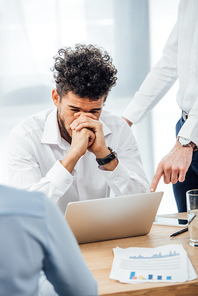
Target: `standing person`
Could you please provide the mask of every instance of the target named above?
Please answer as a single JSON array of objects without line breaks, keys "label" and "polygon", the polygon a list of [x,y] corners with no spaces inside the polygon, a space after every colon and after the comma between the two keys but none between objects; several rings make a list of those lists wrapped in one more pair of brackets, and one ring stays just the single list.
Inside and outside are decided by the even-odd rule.
[{"label": "standing person", "polygon": [[[0,264],[1,268],[0,277],[0,295],[13,296],[57,295],[55,291],[61,296],[71,296],[76,295],[93,296],[98,295],[97,290],[97,284],[84,260],[77,243],[67,223],[63,217],[60,211],[43,193],[35,192],[28,192],[0,185],[0,231],[1,235],[0,244]],[[54,287],[55,292],[47,280],[38,287],[38,282],[41,270],[43,270],[49,280]]]},{"label": "standing person", "polygon": [[139,122],[162,98],[172,86],[177,79],[179,80],[179,89],[177,95],[177,103],[181,111],[182,115],[176,126],[176,134],[177,140],[173,148],[161,161],[158,166],[150,188],[151,192],[155,191],[162,175],[166,184],[173,183],[173,188],[176,201],[179,212],[186,212],[186,191],[190,189],[194,189],[198,187],[198,154],[197,150],[198,140],[198,0],[193,0],[187,1],[181,0],[179,4],[177,21],[170,35],[164,48],[162,57],[154,67],[145,79],[140,88],[123,114],[123,118],[127,121],[130,126],[134,123]]},{"label": "standing person", "polygon": [[56,203],[64,214],[68,202],[73,201],[106,197],[110,196],[110,189],[117,195],[127,195],[149,191],[149,184],[143,169],[136,141],[129,126],[120,118],[102,109],[111,89],[116,83],[116,70],[109,55],[99,47],[91,45],[83,45],[79,44],[72,48],[60,49],[55,59],[53,70],[56,83],[56,88],[52,90],[52,99],[56,108],[45,110],[32,116],[21,123],[11,132],[8,148],[8,172],[10,185],[33,191],[42,191]]}]

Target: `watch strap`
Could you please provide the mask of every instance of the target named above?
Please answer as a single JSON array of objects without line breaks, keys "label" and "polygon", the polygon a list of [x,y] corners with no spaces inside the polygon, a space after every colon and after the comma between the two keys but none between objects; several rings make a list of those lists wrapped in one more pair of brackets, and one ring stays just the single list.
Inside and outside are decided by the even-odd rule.
[{"label": "watch strap", "polygon": [[100,165],[104,165],[109,163],[114,159],[116,158],[117,160],[117,155],[114,150],[110,147],[107,148],[110,150],[110,154],[108,155],[104,158],[96,158],[97,163]]},{"label": "watch strap", "polygon": [[184,147],[192,147],[193,149],[193,151],[197,151],[198,149],[197,145],[193,142],[189,140],[189,143],[185,144],[181,143],[180,138],[183,138],[181,137],[177,137],[177,141]]}]

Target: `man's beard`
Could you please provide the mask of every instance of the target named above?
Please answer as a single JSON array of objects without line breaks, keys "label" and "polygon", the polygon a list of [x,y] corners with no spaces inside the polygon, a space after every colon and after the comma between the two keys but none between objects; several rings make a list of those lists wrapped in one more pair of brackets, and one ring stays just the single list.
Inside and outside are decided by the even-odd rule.
[{"label": "man's beard", "polygon": [[63,137],[70,145],[72,141],[72,139],[67,130],[65,127],[64,121],[62,119],[60,115],[60,111],[58,108],[57,112],[57,116],[59,128],[62,139]]}]

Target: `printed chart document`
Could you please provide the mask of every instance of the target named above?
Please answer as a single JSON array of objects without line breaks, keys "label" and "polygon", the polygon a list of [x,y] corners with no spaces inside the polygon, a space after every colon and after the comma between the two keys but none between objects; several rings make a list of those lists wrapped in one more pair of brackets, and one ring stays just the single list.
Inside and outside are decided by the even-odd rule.
[{"label": "printed chart document", "polygon": [[123,283],[158,282],[184,282],[188,280],[192,280],[197,278],[197,275],[188,257],[186,252],[181,244],[174,244],[170,245],[167,245],[154,248],[132,248],[122,249],[118,247],[113,249],[114,254],[114,258],[110,275],[111,279],[117,280]]}]

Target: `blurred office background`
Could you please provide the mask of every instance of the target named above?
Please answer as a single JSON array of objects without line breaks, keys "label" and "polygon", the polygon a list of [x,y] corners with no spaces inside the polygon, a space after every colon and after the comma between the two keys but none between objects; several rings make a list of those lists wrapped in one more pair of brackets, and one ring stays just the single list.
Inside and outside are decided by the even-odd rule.
[{"label": "blurred office background", "polygon": [[[53,65],[53,57],[61,47],[73,46],[77,43],[90,43],[100,45],[110,53],[118,70],[118,79],[117,86],[112,90],[105,107],[120,116],[141,84],[150,69],[160,57],[167,38],[176,20],[179,0],[36,0],[0,0],[0,45],[0,63],[1,67],[0,76],[0,182],[8,185],[6,159],[7,142],[10,131],[21,121],[30,115],[52,106],[51,93],[54,83],[50,69]],[[157,166],[162,157],[169,152],[175,142],[174,126],[181,113],[176,103],[177,82],[166,96],[142,122],[132,127],[138,143],[144,167],[149,180],[151,181]],[[158,189],[164,191],[164,196],[161,204],[158,213],[168,213],[177,212],[171,184],[165,185],[161,180]]]}]

